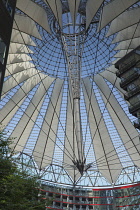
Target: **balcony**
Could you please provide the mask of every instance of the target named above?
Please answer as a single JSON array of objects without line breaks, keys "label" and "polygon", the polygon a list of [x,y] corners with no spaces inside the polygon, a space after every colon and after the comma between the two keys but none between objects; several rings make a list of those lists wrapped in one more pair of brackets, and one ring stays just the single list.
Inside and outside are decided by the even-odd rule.
[{"label": "balcony", "polygon": [[133,122],[134,123],[134,127],[138,129],[140,129],[140,119],[138,119]]},{"label": "balcony", "polygon": [[129,108],[129,112],[135,116],[138,116],[136,114],[138,110],[139,112],[140,108],[140,101],[138,101],[135,105],[131,105]]},{"label": "balcony", "polygon": [[136,87],[124,95],[125,100],[127,100],[127,101],[132,97],[138,94],[139,92],[140,94],[140,86],[138,86]]},{"label": "balcony", "polygon": [[128,63],[123,65],[124,66],[119,69],[121,70],[118,70],[116,74],[118,76],[116,77],[121,77],[121,75],[131,68],[135,66],[137,62],[138,61],[134,58],[135,59],[131,60],[132,61]]},{"label": "balcony", "polygon": [[135,80],[139,77],[140,73],[139,72],[135,72],[129,76],[122,81],[121,80],[120,86],[121,88],[126,89],[126,86],[131,83],[131,82]]}]

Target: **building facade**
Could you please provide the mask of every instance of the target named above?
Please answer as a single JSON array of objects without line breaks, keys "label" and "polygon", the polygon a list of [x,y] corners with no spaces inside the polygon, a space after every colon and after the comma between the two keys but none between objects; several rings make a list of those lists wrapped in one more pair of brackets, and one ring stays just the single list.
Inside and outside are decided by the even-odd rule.
[{"label": "building facade", "polygon": [[0,97],[1,95],[1,94],[4,78],[6,67],[7,60],[9,47],[11,35],[13,22],[15,10],[16,2],[16,0],[0,0]]},{"label": "building facade", "polygon": [[76,189],[53,186],[51,186],[43,185],[44,191],[44,197],[48,198],[51,200],[52,198],[52,206],[47,207],[47,209],[51,209],[62,210],[62,209],[69,210],[88,210],[92,209],[97,210],[115,210],[113,209],[122,210],[128,210],[140,209],[140,183],[137,183],[137,184],[107,188],[81,189],[76,188]]},{"label": "building facade", "polygon": [[129,103],[129,112],[133,115],[139,119],[134,122],[134,126],[139,129],[140,129],[140,47],[138,47],[132,51],[125,56],[116,63],[116,65],[115,65],[118,70],[117,75],[121,80],[120,85],[126,92],[124,96],[125,100],[127,100]]}]

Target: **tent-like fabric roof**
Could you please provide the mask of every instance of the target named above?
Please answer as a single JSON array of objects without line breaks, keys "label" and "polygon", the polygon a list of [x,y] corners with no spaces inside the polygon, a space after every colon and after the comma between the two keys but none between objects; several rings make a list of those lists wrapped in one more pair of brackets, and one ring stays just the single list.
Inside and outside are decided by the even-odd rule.
[{"label": "tent-like fabric roof", "polygon": [[[140,13],[139,1],[135,0],[96,0],[75,1],[71,0],[65,1],[61,0],[39,0],[35,1],[29,0],[17,0],[17,5],[10,46],[4,85],[2,94],[0,118],[3,125],[11,137],[17,137],[13,140],[12,149],[16,152],[23,152],[33,156],[36,163],[39,169],[43,169],[52,164],[62,166],[73,180],[77,180],[81,175],[78,171],[73,162],[73,158],[78,160],[78,144],[74,143],[75,134],[75,126],[73,123],[73,104],[69,81],[69,74],[62,41],[62,36],[67,33],[67,20],[71,21],[70,30],[72,25],[76,31],[79,26],[82,34],[85,38],[81,64],[80,97],[81,122],[84,153],[84,157],[86,162],[87,170],[89,165],[90,170],[97,170],[106,178],[109,183],[115,183],[118,177],[121,172],[122,168],[133,165],[140,167],[140,148],[139,133],[134,127],[132,123],[134,117],[129,114],[126,103],[123,98],[124,90],[121,89],[119,84],[120,80],[116,77],[114,63],[115,58],[121,58],[132,50],[140,45],[139,29]],[[80,27],[76,22],[79,17],[80,21]]]}]

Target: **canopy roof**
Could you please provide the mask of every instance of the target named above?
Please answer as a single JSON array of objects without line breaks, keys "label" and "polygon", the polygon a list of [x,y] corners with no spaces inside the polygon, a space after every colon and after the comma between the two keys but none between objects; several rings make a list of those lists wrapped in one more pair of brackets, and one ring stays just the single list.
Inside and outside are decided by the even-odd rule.
[{"label": "canopy roof", "polygon": [[81,176],[77,169],[73,164],[73,154],[78,159],[78,145],[73,143],[75,126],[73,123],[73,104],[69,84],[67,63],[61,41],[60,40],[63,33],[68,33],[66,26],[66,20],[71,21],[72,26],[77,27],[77,19],[82,16],[81,29],[81,34],[86,37],[83,50],[81,66],[81,90],[80,109],[85,161],[86,161],[86,170],[95,171],[99,171],[104,178],[110,183],[115,183],[120,174],[122,169],[129,166],[135,166],[140,167],[140,148],[139,133],[134,127],[132,123],[134,117],[129,114],[127,105],[123,98],[124,91],[120,87],[119,80],[116,76],[116,70],[114,66],[115,58],[120,58],[135,48],[140,45],[139,28],[140,12],[139,1],[135,0],[84,0],[78,1],[70,0],[66,1],[62,0],[17,0],[17,7],[13,27],[6,72],[2,95],[0,118],[5,130],[9,131],[8,135],[12,137],[17,137],[13,140],[12,149],[17,153],[22,152],[32,155],[39,169],[43,169],[51,165],[60,166],[66,170],[68,174],[75,183]]}]

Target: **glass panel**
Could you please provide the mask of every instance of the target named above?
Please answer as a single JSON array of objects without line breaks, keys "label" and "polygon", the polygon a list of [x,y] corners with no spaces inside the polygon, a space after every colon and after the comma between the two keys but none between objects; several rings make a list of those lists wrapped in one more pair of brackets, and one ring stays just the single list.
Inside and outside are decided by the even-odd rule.
[{"label": "glass panel", "polygon": [[0,38],[0,61],[3,65],[4,61],[6,49],[6,46],[3,40]]},{"label": "glass panel", "polygon": [[5,3],[6,8],[10,15],[12,15],[12,12],[13,10],[9,1],[10,0],[3,0],[4,5]]}]

